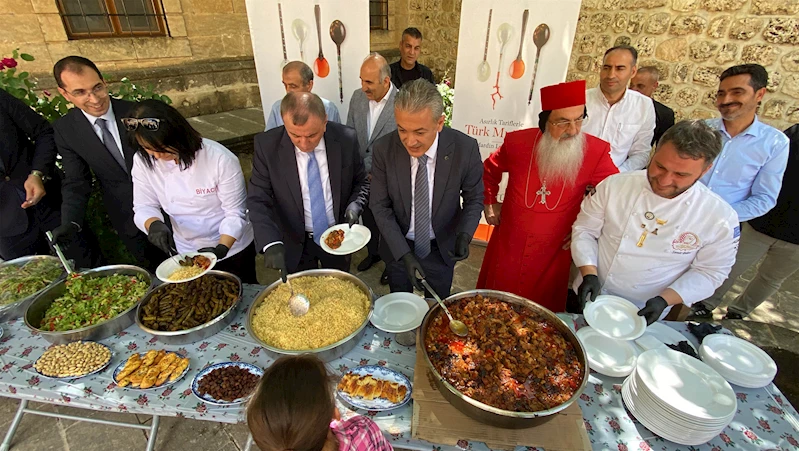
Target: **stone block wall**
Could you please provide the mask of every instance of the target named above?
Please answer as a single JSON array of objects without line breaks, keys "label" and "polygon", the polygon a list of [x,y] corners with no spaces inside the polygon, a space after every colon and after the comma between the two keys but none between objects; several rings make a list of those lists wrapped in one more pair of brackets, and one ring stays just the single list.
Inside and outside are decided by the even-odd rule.
[{"label": "stone block wall", "polygon": [[674,109],[678,119],[716,117],[715,96],[721,71],[730,66],[745,63],[758,63],[766,67],[770,77],[768,91],[759,110],[761,120],[782,130],[799,121],[799,0],[583,0],[568,76],[568,80],[585,79],[590,87],[598,85],[603,52],[614,45],[631,44],[639,50],[639,66],[655,65],[661,72],[660,86],[653,97]]},{"label": "stone block wall", "polygon": [[166,37],[127,37],[68,40],[55,0],[0,0],[0,55],[9,55],[15,47],[36,57],[35,62],[23,62],[20,69],[29,71],[40,80],[41,86],[45,88],[54,86],[51,73],[54,62],[67,55],[81,55],[93,60],[104,74],[114,80],[127,76],[136,83],[152,83],[158,91],[171,97],[175,106],[187,115],[206,114],[260,105],[245,5],[245,0],[162,0],[170,34]]}]

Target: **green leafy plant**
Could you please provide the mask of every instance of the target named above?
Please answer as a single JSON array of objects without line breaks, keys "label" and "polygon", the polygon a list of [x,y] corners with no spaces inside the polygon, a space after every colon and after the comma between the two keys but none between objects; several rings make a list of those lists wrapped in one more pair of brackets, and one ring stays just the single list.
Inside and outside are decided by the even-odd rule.
[{"label": "green leafy plant", "polygon": [[452,113],[455,91],[451,84],[451,82],[447,76],[447,74],[445,74],[440,83],[436,85],[439,92],[443,99],[444,105],[445,125],[450,128],[451,125]]},{"label": "green leafy plant", "polygon": [[[0,59],[0,88],[21,100],[50,122],[54,121],[65,115],[73,105],[58,93],[54,95],[47,90],[38,90],[38,81],[26,71],[18,71],[19,61],[30,62],[35,60],[34,56],[15,49],[10,57]],[[136,263],[118,236],[108,217],[99,184],[95,181],[89,201],[86,223],[97,237],[102,253],[110,263]],[[156,93],[152,85],[143,86],[134,84],[128,77],[123,77],[118,84],[109,85],[109,94],[114,98],[136,102],[146,99],[156,99],[171,105],[172,100],[167,96]]]}]

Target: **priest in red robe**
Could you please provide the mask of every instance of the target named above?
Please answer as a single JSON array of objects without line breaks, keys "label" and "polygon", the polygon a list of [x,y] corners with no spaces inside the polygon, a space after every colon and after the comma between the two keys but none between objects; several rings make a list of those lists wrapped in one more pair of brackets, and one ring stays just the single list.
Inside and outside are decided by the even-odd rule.
[{"label": "priest in red robe", "polygon": [[[565,311],[571,258],[569,249],[571,230],[587,190],[618,171],[610,157],[610,144],[600,139],[581,132],[582,122],[587,121],[585,103],[585,80],[580,80],[541,88],[542,111],[539,116],[539,127],[507,133],[502,146],[484,161],[485,213],[487,222],[495,227],[487,247],[476,288],[507,291],[532,300],[555,312]],[[502,175],[507,172],[509,176],[504,202],[499,203],[497,198]]]}]

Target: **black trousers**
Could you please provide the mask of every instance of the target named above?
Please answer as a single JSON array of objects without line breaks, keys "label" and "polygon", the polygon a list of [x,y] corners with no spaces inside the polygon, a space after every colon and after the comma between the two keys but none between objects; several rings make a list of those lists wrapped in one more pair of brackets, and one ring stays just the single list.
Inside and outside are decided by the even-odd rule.
[{"label": "black trousers", "polygon": [[256,275],[255,262],[255,258],[256,254],[254,242],[233,256],[229,256],[223,260],[217,262],[213,269],[231,273],[239,277],[243,283],[254,284],[258,283]]},{"label": "black trousers", "polygon": [[325,268],[336,269],[347,272],[349,272],[351,258],[349,255],[345,256],[340,256],[329,254],[313,241],[312,234],[307,233],[299,263],[296,268],[288,268],[289,273],[313,269]]},{"label": "black trousers", "polygon": [[[421,260],[417,258],[425,273],[425,279],[442,299],[449,296],[450,294],[454,270],[454,265],[448,265],[444,260],[440,253],[436,240],[431,241],[431,251],[429,255]],[[396,261],[387,262],[386,268],[390,290],[390,292],[413,292],[413,286],[409,278],[403,262],[394,260]],[[414,242],[410,240],[406,240],[412,252],[414,249]],[[425,288],[425,298],[432,298],[432,296]]]},{"label": "black trousers", "polygon": [[[149,242],[146,234],[140,232],[135,235],[125,235],[120,233],[119,237],[131,255],[135,260],[137,265],[154,273],[159,264],[166,260],[169,256]],[[115,264],[119,262],[110,262],[110,264]]]},{"label": "black trousers", "polygon": [[380,256],[379,252],[380,232],[373,214],[370,208],[367,206],[363,208],[362,217],[364,225],[371,231],[371,238],[367,245],[368,254],[371,256]]}]

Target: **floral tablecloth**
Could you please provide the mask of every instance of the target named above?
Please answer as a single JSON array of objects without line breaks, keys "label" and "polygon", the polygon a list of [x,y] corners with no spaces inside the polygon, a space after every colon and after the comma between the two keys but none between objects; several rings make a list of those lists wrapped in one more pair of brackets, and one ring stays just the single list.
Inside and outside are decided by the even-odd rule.
[{"label": "floral tablecloth", "polygon": [[[101,342],[111,347],[115,354],[108,369],[96,375],[66,382],[39,376],[32,368],[32,364],[50,344],[30,331],[19,318],[2,324],[4,334],[0,341],[0,395],[9,397],[97,410],[180,417],[229,423],[242,422],[244,418],[242,407],[218,407],[206,404],[191,394],[190,383],[197,372],[208,365],[224,361],[243,361],[266,367],[273,361],[246,332],[246,320],[249,306],[263,287],[256,285],[245,285],[243,299],[236,319],[223,331],[207,340],[185,346],[164,346],[135,325]],[[708,450],[715,451],[733,449],[760,450],[799,450],[799,416],[775,386],[754,390],[737,388],[739,412],[730,426],[716,440],[698,447],[686,447],[659,439],[633,420],[623,406],[620,393],[622,380],[592,373],[591,380],[579,403],[584,415],[585,423],[594,450]],[[112,369],[132,353],[164,348],[191,357],[191,369],[185,378],[169,388],[140,391],[118,388],[111,378]],[[393,336],[368,326],[357,347],[343,358],[330,363],[329,367],[338,374],[363,364],[383,365],[402,372],[412,379],[415,360],[415,348],[402,346],[394,342]],[[410,405],[385,413],[353,411],[338,400],[340,409],[345,417],[357,414],[367,415],[376,422],[396,447],[429,451],[454,451],[460,449],[488,451],[483,443],[471,442],[467,436],[454,447],[437,445],[411,439],[411,421],[412,409]],[[688,335],[686,326],[671,322],[672,327]],[[518,447],[516,451],[534,451],[535,448]]]}]

